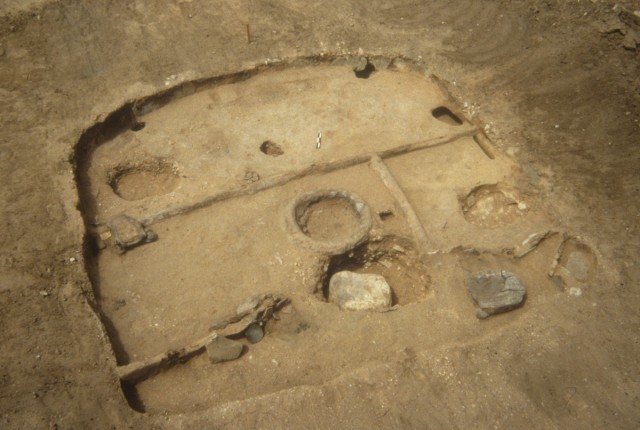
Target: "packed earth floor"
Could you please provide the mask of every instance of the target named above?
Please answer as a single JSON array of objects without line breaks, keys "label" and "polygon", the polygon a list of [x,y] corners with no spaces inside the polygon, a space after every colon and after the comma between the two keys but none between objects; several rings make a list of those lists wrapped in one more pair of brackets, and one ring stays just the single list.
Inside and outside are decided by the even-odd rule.
[{"label": "packed earth floor", "polygon": [[0,307],[0,428],[319,428],[637,428],[640,424],[640,235],[640,2],[607,0],[307,2],[293,0],[224,2],[144,0],[101,5],[70,1],[0,1],[0,122]]}]

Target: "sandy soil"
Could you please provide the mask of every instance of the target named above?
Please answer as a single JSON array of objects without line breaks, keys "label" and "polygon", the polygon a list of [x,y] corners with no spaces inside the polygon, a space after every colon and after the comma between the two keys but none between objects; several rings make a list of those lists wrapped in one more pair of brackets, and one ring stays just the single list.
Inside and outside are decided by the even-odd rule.
[{"label": "sandy soil", "polygon": [[[226,2],[214,6],[202,1],[146,1],[90,6],[76,2],[2,1],[0,27],[1,130],[0,325],[0,428],[609,428],[637,428],[640,424],[639,343],[640,95],[640,4],[635,1],[546,1]],[[345,71],[362,57],[381,59],[403,58],[439,87],[448,104],[474,133],[448,144],[387,158],[384,147],[369,148],[358,119],[375,119],[373,132],[392,146],[410,143],[422,126],[413,107],[400,116],[415,128],[381,120],[385,105],[332,108],[328,119],[337,126],[322,143],[326,152],[337,135],[356,143],[342,155],[356,158],[373,150],[381,157],[261,186],[272,178],[309,165],[335,166],[333,159],[288,158],[301,138],[301,128],[271,127],[267,136],[232,122],[239,115],[271,122],[293,109],[271,81],[263,82],[257,100],[274,108],[264,119],[260,109],[232,110],[251,102],[218,87],[141,114],[126,133],[106,136],[89,169],[82,136],[119,108],[189,82],[311,58],[346,58]],[[364,261],[322,258],[287,238],[281,210],[297,195],[310,190],[347,187],[368,202],[374,215],[374,231],[398,241],[373,244],[367,252],[385,256],[369,263],[399,286],[398,309],[387,313],[346,313],[323,301],[321,274],[338,266],[365,271]],[[115,370],[137,355],[145,357],[203,335],[210,321],[197,286],[213,274],[230,286],[210,293],[216,317],[259,285],[270,285],[293,299],[291,308],[269,327],[265,339],[236,361],[212,367],[203,355],[124,391]],[[523,308],[480,321],[464,286],[465,273],[497,267],[520,274],[529,292]],[[91,245],[104,222],[123,210],[147,221],[159,239],[121,255]],[[225,106],[221,138],[206,146],[209,130],[188,128],[206,113],[185,108],[187,102]],[[203,209],[171,217],[156,217],[165,208],[204,199],[217,189],[247,191]],[[377,62],[377,71],[364,81],[349,75],[360,87],[335,85],[348,107],[389,73]],[[313,97],[300,105],[296,115],[303,123],[334,94],[302,86]],[[315,62],[304,79],[281,77],[296,70],[284,67],[279,78],[291,92],[309,80],[330,81]],[[531,232],[554,231],[532,252],[518,259],[517,244]],[[153,138],[172,138],[190,132],[195,146],[153,145]],[[492,142],[493,161],[471,137],[481,129]],[[255,153],[227,143],[240,134],[255,143]],[[256,236],[281,251],[276,258],[257,245]],[[170,287],[177,283],[186,289],[172,301]],[[222,171],[206,170],[212,160],[221,162]],[[267,72],[245,81],[257,87]],[[388,271],[396,265],[407,273],[403,278]],[[147,285],[158,285],[153,296],[144,296]],[[136,139],[141,142],[135,154],[126,149]],[[379,173],[381,168],[396,177],[393,183]],[[444,133],[455,124],[436,122]],[[309,144],[313,149],[317,126],[313,125]],[[204,249],[201,266],[193,259]],[[180,128],[166,125],[180,117]],[[158,325],[143,331],[141,322]]]}]

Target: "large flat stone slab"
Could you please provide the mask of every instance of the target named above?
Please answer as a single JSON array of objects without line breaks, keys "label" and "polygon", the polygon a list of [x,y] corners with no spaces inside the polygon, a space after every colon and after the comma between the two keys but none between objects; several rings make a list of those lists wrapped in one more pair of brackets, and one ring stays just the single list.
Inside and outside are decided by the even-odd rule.
[{"label": "large flat stone slab", "polygon": [[478,318],[483,319],[495,314],[509,311],[518,307],[523,303],[526,294],[526,290],[524,286],[515,274],[507,271],[484,271],[470,275],[467,282],[467,287],[469,292],[478,306],[477,313]]},{"label": "large flat stone slab", "polygon": [[330,280],[328,300],[338,305],[341,309],[350,310],[382,310],[387,309],[392,305],[391,289],[383,276],[375,274],[363,274],[347,271],[341,271],[333,275]]}]

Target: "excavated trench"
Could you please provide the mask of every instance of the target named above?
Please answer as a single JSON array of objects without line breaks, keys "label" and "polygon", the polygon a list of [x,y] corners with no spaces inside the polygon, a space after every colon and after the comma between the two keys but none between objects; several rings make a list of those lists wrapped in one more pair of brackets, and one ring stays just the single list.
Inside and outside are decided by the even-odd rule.
[{"label": "excavated trench", "polygon": [[[182,83],[159,94],[127,104],[84,133],[77,146],[75,163],[80,202],[86,228],[86,265],[94,289],[95,307],[110,336],[125,394],[134,410],[142,412],[188,413],[225,402],[333,379],[370,361],[393,360],[392,351],[406,346],[418,350],[470,338],[477,323],[474,297],[467,292],[467,278],[475,273],[504,270],[515,274],[526,288],[527,304],[483,322],[501,330],[545,294],[577,293],[588,286],[596,271],[596,253],[586,244],[559,231],[532,193],[516,189],[518,170],[516,161],[494,149],[479,125],[468,122],[424,67],[407,59],[332,57],[326,56],[285,61],[224,76]],[[382,311],[345,311],[327,300],[330,277],[344,271],[384,277],[391,293],[391,307]],[[241,343],[239,358],[213,364],[212,328]],[[408,335],[417,320],[426,324],[444,315],[449,321],[448,331]],[[282,303],[239,317],[242,309],[260,309],[256,297],[282,298]],[[319,366],[314,359],[329,352],[329,359]]]}]

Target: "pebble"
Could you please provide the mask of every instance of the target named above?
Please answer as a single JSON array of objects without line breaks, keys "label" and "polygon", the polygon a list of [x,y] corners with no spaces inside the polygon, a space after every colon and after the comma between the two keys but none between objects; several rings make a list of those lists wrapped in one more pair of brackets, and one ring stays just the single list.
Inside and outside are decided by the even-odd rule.
[{"label": "pebble", "polygon": [[341,309],[348,310],[385,310],[391,308],[391,289],[384,277],[376,274],[363,274],[347,271],[343,271],[335,274],[331,277],[329,285],[329,301],[338,305]]},{"label": "pebble", "polygon": [[247,328],[245,332],[245,336],[250,343],[254,344],[259,342],[263,339],[264,335],[264,331],[262,326],[258,323],[253,323]]}]

